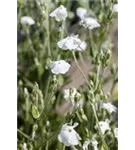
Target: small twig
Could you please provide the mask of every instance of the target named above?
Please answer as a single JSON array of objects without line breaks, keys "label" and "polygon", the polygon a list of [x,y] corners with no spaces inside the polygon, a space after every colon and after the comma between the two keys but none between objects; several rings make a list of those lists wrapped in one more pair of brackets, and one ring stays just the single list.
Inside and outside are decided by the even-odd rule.
[{"label": "small twig", "polygon": [[19,129],[17,129],[17,132],[24,136],[25,138],[30,139],[30,137],[22,131]]}]

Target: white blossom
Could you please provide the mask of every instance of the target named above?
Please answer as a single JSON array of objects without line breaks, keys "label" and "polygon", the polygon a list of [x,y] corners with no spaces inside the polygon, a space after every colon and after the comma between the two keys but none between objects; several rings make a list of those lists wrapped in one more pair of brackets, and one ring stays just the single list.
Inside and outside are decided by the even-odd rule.
[{"label": "white blossom", "polygon": [[86,28],[91,29],[97,28],[101,26],[100,25],[96,19],[95,18],[87,17],[89,18],[84,18],[80,21],[80,25],[81,25]]},{"label": "white blossom", "polygon": [[81,7],[80,7],[76,9],[76,15],[81,19],[85,18],[85,17],[87,14],[87,10]]},{"label": "white blossom", "polygon": [[22,150],[29,150],[27,148],[27,144],[25,142],[22,146]]},{"label": "white blossom", "polygon": [[106,109],[110,114],[117,111],[117,108],[113,105],[110,103],[103,103],[102,106],[102,108]]},{"label": "white blossom", "polygon": [[93,146],[94,150],[98,150],[98,146],[97,148],[98,142],[95,140],[88,140],[86,141],[85,141],[82,148],[84,149],[82,150],[88,150],[88,146],[91,144]]},{"label": "white blossom", "polygon": [[79,97],[77,98],[81,97],[81,95],[78,91],[77,93],[77,90],[74,88],[70,89],[64,89],[64,97],[68,102],[70,100],[71,101],[73,106],[75,106],[75,105],[79,107],[79,104],[81,105],[82,104],[78,103],[75,102],[75,97]]},{"label": "white blossom", "polygon": [[82,43],[82,42],[78,37],[78,35],[72,36],[74,35],[70,36],[69,36],[64,39],[61,40],[57,43],[58,47],[64,50],[77,50],[77,49]]},{"label": "white blossom", "polygon": [[32,17],[28,16],[24,16],[22,17],[21,18],[20,23],[24,25],[34,25],[35,23],[35,22]]},{"label": "white blossom", "polygon": [[97,148],[98,142],[96,140],[95,141],[91,141],[92,147],[93,145],[94,150],[98,150],[98,146]]},{"label": "white blossom", "polygon": [[50,15],[50,17],[54,17],[56,21],[60,22],[61,21],[66,19],[67,15],[68,15],[67,10],[63,5],[60,5],[58,8],[53,11]]},{"label": "white blossom", "polygon": [[[106,121],[100,121],[99,124],[102,134],[103,134],[108,130],[110,130],[109,123]],[[98,129],[98,125],[96,124],[95,128]]]},{"label": "white blossom", "polygon": [[115,128],[114,130],[114,134],[115,138],[119,139],[118,138],[118,128]]},{"label": "white blossom", "polygon": [[86,50],[87,44],[85,41],[82,41],[80,45],[77,47],[76,51],[82,51]]},{"label": "white blossom", "polygon": [[86,141],[85,141],[82,148],[84,149],[82,150],[88,150],[88,146],[91,142],[92,141],[88,140]]},{"label": "white blossom", "polygon": [[113,6],[113,10],[111,11],[115,12],[118,12],[118,4],[114,4]]},{"label": "white blossom", "polygon": [[70,68],[70,64],[63,60],[58,60],[60,61],[53,61],[50,67],[51,68],[51,72],[57,75],[60,74],[65,74],[67,71],[68,73],[68,71]]},{"label": "white blossom", "polygon": [[72,126],[70,126],[66,124],[63,125],[60,132],[58,136],[58,140],[61,142],[66,146],[71,146],[78,145],[79,144],[79,140],[81,140],[81,138],[78,133],[73,129],[77,126],[78,126],[78,123],[74,123],[74,125]]}]

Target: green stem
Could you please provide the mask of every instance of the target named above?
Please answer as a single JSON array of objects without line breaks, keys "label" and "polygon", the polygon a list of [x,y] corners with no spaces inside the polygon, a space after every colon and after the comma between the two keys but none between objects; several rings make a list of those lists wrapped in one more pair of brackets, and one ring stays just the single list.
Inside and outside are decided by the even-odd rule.
[{"label": "green stem", "polygon": [[46,145],[46,150],[48,150],[48,149],[49,144],[47,140]]},{"label": "green stem", "polygon": [[71,146],[72,150],[78,150],[74,147],[76,146]]},{"label": "green stem", "polygon": [[77,111],[76,114],[80,122],[82,123],[83,121],[81,118],[79,113]]},{"label": "green stem", "polygon": [[29,117],[29,105],[30,107],[29,102],[29,97],[27,95],[26,100],[26,121],[28,121]]},{"label": "green stem", "polygon": [[101,129],[99,125],[99,121],[97,116],[96,109],[94,105],[94,104],[91,103],[91,104],[93,111],[96,121],[98,128],[101,139],[105,148],[105,150],[109,150],[108,149],[107,145],[102,134]]},{"label": "green stem", "polygon": [[101,76],[97,86],[96,91],[98,89],[100,84],[101,84],[105,70],[107,68],[103,68]]},{"label": "green stem", "polygon": [[81,52],[79,52],[79,57],[83,65],[86,66],[86,64],[85,63]]},{"label": "green stem", "polygon": [[115,83],[114,81],[110,91],[110,100],[114,99],[113,98],[113,93],[116,85],[116,81]]},{"label": "green stem", "polygon": [[90,88],[91,90],[91,86],[84,73],[79,65],[74,51],[72,51],[73,57],[78,68],[84,79]]},{"label": "green stem", "polygon": [[97,68],[96,81],[96,90],[98,87],[99,76],[100,70],[100,65],[98,65]]},{"label": "green stem", "polygon": [[[52,97],[53,98],[54,93],[54,89],[53,87],[51,94],[49,98],[47,100],[47,96],[45,100],[47,101],[47,102],[44,107],[41,113],[41,115],[46,114],[46,117],[48,112],[49,112],[49,110],[48,106],[49,108],[49,105],[51,101]],[[46,109],[48,108],[48,110]],[[45,110],[45,114],[44,112]],[[46,112],[46,110],[47,110],[47,111]],[[40,118],[41,118],[41,117],[40,116]]]},{"label": "green stem", "polygon": [[18,132],[25,137],[25,138],[30,139],[30,137],[22,131],[19,129],[17,129],[17,133]]},{"label": "green stem", "polygon": [[104,8],[104,4],[103,0],[100,0],[102,10]]},{"label": "green stem", "polygon": [[58,133],[54,133],[49,137],[41,144],[36,147],[35,150],[39,150],[40,148],[41,147],[46,146],[46,142],[50,140],[51,138],[57,134],[59,133],[57,132]]},{"label": "green stem", "polygon": [[65,150],[65,145],[63,143],[62,150]]},{"label": "green stem", "polygon": [[53,87],[50,97],[48,100],[45,108],[47,109],[48,108],[51,101],[55,93],[54,90],[56,88]]},{"label": "green stem", "polygon": [[[62,23],[62,25],[60,33],[60,37],[59,37],[61,41],[64,37],[65,26],[66,20],[63,20]],[[58,53],[57,60],[60,60],[61,56],[61,49],[60,51],[58,45],[56,49]]]},{"label": "green stem", "polygon": [[111,92],[110,92],[112,96],[113,94],[113,93],[116,83],[113,82],[113,84],[111,88]]},{"label": "green stem", "polygon": [[25,81],[26,86],[32,89],[34,85],[32,82],[27,79],[28,78],[23,77],[24,83]]},{"label": "green stem", "polygon": [[44,98],[46,102],[47,98],[47,97],[49,93],[48,90],[49,92],[50,79],[50,77],[48,77],[45,90],[45,98]]},{"label": "green stem", "polygon": [[64,37],[65,26],[66,20],[63,20],[62,23],[62,30],[60,35],[60,39],[63,39]]},{"label": "green stem", "polygon": [[95,48],[93,40],[92,32],[93,31],[89,30],[90,41],[90,45],[91,49],[90,54],[93,58],[95,54],[94,53],[94,46]]},{"label": "green stem", "polygon": [[[46,25],[47,39],[47,44],[48,52],[48,56],[51,56],[51,52],[50,43],[50,33],[49,24],[50,26],[49,21],[49,7],[50,5],[49,4],[50,0],[46,0]],[[45,36],[45,38],[46,38],[46,37]]]},{"label": "green stem", "polygon": [[29,30],[31,29],[28,27],[26,27],[26,32],[28,40],[28,43],[32,52],[35,54],[35,52],[32,41],[30,35]]}]

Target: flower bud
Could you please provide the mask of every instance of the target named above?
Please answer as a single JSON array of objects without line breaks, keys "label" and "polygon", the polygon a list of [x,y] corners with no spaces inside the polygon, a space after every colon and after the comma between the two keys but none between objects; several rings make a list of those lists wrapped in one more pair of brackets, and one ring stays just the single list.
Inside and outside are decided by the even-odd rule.
[{"label": "flower bud", "polygon": [[32,114],[33,118],[38,119],[40,116],[40,114],[37,107],[35,106],[37,105],[33,105],[32,108]]}]

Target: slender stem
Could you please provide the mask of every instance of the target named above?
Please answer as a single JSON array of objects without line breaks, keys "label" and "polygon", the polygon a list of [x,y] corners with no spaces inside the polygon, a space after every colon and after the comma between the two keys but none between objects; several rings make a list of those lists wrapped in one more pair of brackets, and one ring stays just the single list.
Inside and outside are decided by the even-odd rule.
[{"label": "slender stem", "polygon": [[76,146],[71,146],[72,150],[78,150],[74,147]]},{"label": "slender stem", "polygon": [[46,150],[48,150],[48,149],[49,144],[47,140],[46,145]]},{"label": "slender stem", "polygon": [[[62,23],[60,34],[60,37],[59,37],[61,41],[64,37],[65,28],[66,20],[63,20]],[[57,60],[60,60],[61,56],[61,51],[59,51],[59,47],[57,45],[57,49],[56,49],[58,53]]]},{"label": "slender stem", "polygon": [[48,100],[45,108],[47,109],[55,93],[54,91],[55,87],[53,87],[50,97]]},{"label": "slender stem", "polygon": [[113,84],[111,88],[111,92],[110,92],[112,96],[116,83],[114,81]]},{"label": "slender stem", "polygon": [[78,68],[84,79],[86,81],[90,88],[91,90],[91,86],[84,73],[80,67],[77,60],[76,56],[74,51],[72,51],[73,56],[76,64]]},{"label": "slender stem", "polygon": [[102,10],[104,8],[104,4],[103,0],[100,0]]},{"label": "slender stem", "polygon": [[48,94],[49,94],[48,90],[49,90],[50,81],[50,77],[48,77],[45,90],[45,98],[44,98],[46,102],[47,98]]},{"label": "slender stem", "polygon": [[65,26],[66,20],[63,20],[62,23],[62,31],[60,32],[61,34],[60,35],[60,39],[63,39],[64,37]]},{"label": "slender stem", "polygon": [[30,31],[29,33],[30,28],[28,27],[26,27],[26,32],[28,40],[28,43],[30,47],[32,52],[35,54],[35,53],[32,41],[30,35]]},{"label": "slender stem", "polygon": [[97,66],[97,70],[96,81],[96,90],[98,87],[99,76],[100,70],[100,66],[101,65]]},{"label": "slender stem", "polygon": [[58,133],[52,133],[54,134],[50,135],[50,137],[49,137],[41,144],[36,147],[35,150],[40,150],[38,149],[42,146],[45,146],[46,142],[50,140],[53,136],[56,136],[54,135]]},{"label": "slender stem", "polygon": [[[50,96],[49,99],[44,99],[48,101],[47,102],[44,107],[41,113],[41,115],[46,114],[49,112],[49,104],[50,104],[52,97],[53,99],[54,92],[54,88],[53,88]],[[47,107],[48,109],[48,110],[48,111],[46,111],[47,110]],[[45,112],[43,111],[45,111],[47,112],[43,113]],[[40,118],[41,118],[41,117],[40,116]]]},{"label": "slender stem", "polygon": [[83,65],[86,66],[86,64],[85,63],[81,52],[79,52],[79,57]]},{"label": "slender stem", "polygon": [[111,91],[110,94],[110,99],[111,101],[113,97],[113,93],[116,85],[116,82],[113,82],[113,84],[110,91]]},{"label": "slender stem", "polygon": [[27,87],[32,88],[33,88],[34,84],[26,78],[24,76],[23,79]]},{"label": "slender stem", "polygon": [[22,131],[19,129],[17,129],[17,133],[18,132],[25,137],[25,138],[30,139],[30,137]]},{"label": "slender stem", "polygon": [[93,111],[96,121],[98,128],[100,136],[105,148],[105,150],[109,150],[108,149],[107,145],[102,134],[101,129],[99,125],[99,122],[96,111],[94,104],[91,103]]},{"label": "slender stem", "polygon": [[94,44],[93,39],[92,32],[93,31],[89,30],[90,42],[91,49],[90,54],[93,58],[94,55]]},{"label": "slender stem", "polygon": [[51,56],[51,52],[50,43],[50,35],[49,22],[49,4],[50,0],[46,0],[46,25],[47,39],[47,44],[48,52],[48,56]]},{"label": "slender stem", "polygon": [[62,150],[65,150],[65,145],[63,144]]},{"label": "slender stem", "polygon": [[76,114],[80,122],[82,123],[83,121],[78,112],[76,112]]},{"label": "slender stem", "polygon": [[107,68],[103,68],[101,76],[96,89],[98,89],[100,84],[101,84],[105,70]]},{"label": "slender stem", "polygon": [[29,115],[29,105],[30,107],[29,102],[29,96],[27,94],[26,101],[26,121],[28,121]]}]

